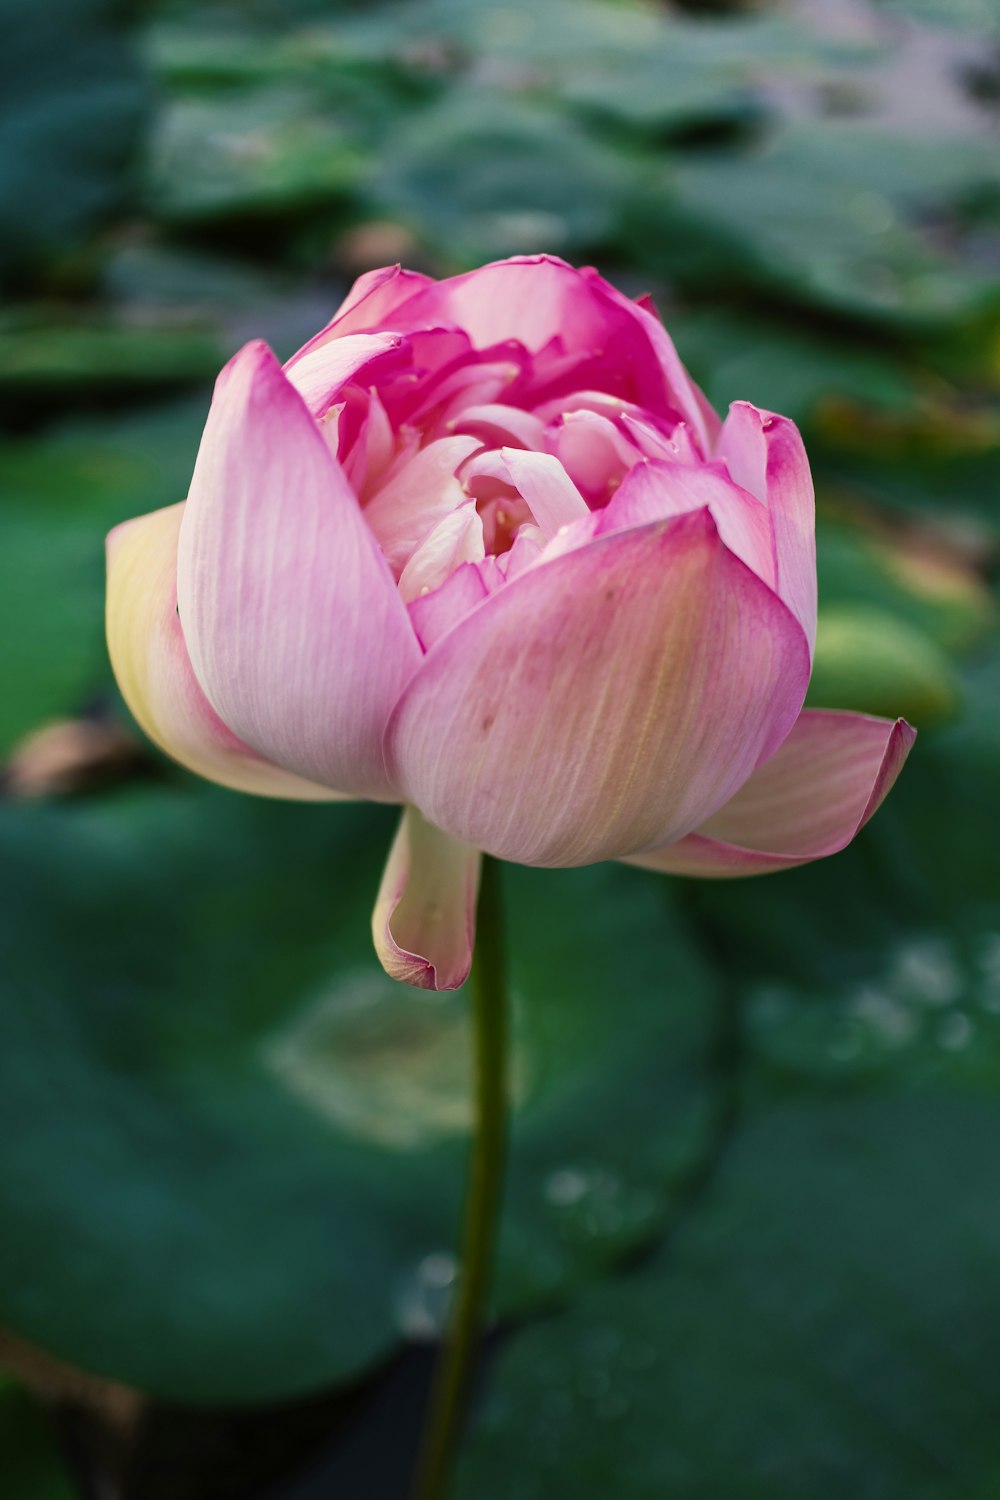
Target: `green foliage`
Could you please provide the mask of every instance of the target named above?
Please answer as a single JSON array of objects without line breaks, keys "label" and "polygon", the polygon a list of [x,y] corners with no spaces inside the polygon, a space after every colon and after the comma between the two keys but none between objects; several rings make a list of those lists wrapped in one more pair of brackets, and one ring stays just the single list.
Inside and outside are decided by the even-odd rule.
[{"label": "green foliage", "polygon": [[[0,1011],[0,1187],[6,1227],[0,1249],[0,1320],[66,1358],[176,1399],[273,1399],[354,1377],[406,1336],[433,1336],[442,1314],[440,1271],[452,1249],[464,1158],[468,1044],[464,995],[422,998],[386,979],[370,952],[369,913],[392,830],[392,814],[359,808],[325,810],[252,802],[186,785],[49,811],[7,810],[0,822],[4,869],[18,874],[3,890],[0,929],[6,976]],[[497,1298],[504,1311],[521,1313],[559,1298],[655,1231],[687,1162],[702,1148],[711,1117],[703,1068],[715,989],[664,888],[631,872],[604,867],[572,873],[507,872],[513,932],[515,1134]],[[660,998],[665,966],[674,992],[669,1005]]]},{"label": "green foliage", "polygon": [[6,1493],[18,1500],[72,1500],[74,1492],[57,1453],[50,1423],[30,1396],[0,1374],[0,1471]]}]

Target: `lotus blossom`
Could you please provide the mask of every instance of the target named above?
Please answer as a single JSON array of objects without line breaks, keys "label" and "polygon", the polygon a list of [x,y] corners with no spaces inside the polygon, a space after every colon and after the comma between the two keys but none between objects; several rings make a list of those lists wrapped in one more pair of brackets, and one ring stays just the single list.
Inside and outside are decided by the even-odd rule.
[{"label": "lotus blossom", "polygon": [[843,849],[889,792],[915,736],[909,726],[859,714],[803,710],[816,628],[815,507],[807,457],[792,421],[737,401],[722,423],[689,377],[649,300],[631,301],[593,271],[535,255],[505,260],[441,282],[395,267],[362,275],[329,325],[282,367],[263,342],[241,348],[219,377],[186,501],[120,525],[109,537],[108,635],[115,674],[132,712],[154,742],[196,773],[242,791],[304,799],[362,798],[404,805],[374,912],[374,943],[387,972],[414,985],[452,989],[469,971],[481,853],[551,868],[619,859],[659,871],[715,878],[784,869]]}]

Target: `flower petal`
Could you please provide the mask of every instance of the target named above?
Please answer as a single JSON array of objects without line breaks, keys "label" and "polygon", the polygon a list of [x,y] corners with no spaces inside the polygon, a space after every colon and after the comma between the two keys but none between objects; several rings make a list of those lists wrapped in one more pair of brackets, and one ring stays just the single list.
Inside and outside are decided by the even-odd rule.
[{"label": "flower petal", "polygon": [[401,350],[404,342],[399,335],[388,333],[375,334],[355,334],[336,339],[297,358],[286,367],[286,375],[316,419],[321,418],[340,397],[343,386],[367,366]]},{"label": "flower petal", "polygon": [[319,347],[346,335],[383,328],[396,310],[409,300],[424,286],[433,285],[431,278],[396,265],[367,272],[357,279],[328,325],[305,344],[288,362],[289,368]]},{"label": "flower petal", "polygon": [[418,546],[444,517],[468,500],[468,496],[455,472],[465,460],[482,447],[480,439],[465,434],[435,440],[417,451],[402,465],[394,468],[364,509],[365,522],[378,541],[393,573],[399,575]]},{"label": "flower petal", "polygon": [[449,576],[463,563],[480,563],[485,557],[482,522],[473,501],[469,500],[443,517],[411,556],[402,571],[398,585],[401,598],[408,603],[441,587]]},{"label": "flower petal", "polygon": [[851,713],[806,709],[779,750],[756,771],[730,801],[690,835],[674,845],[633,857],[631,863],[670,873],[717,877],[768,873],[828,856],[846,847],[883,802],[894,783],[915,739],[915,731],[903,720],[892,721]]},{"label": "flower petal", "polygon": [[112,666],[123,697],[140,726],[157,745],[186,768],[210,780],[239,791],[304,800],[336,800],[340,794],[296,777],[260,757],[228,729],[205,698],[191,667],[176,610],[177,545],[184,505],[180,503],[117,526],[108,538],[107,637]]},{"label": "flower petal", "polygon": [[719,418],[699,388],[689,375],[655,309],[649,301],[633,302],[604,279],[592,268],[587,268],[583,274],[611,305],[629,314],[639,326],[644,337],[650,344],[663,374],[669,394],[677,410],[690,425],[700,441],[704,457],[710,457],[720,428]]},{"label": "flower petal", "polygon": [[590,514],[588,506],[558,458],[552,455],[505,447],[472,461],[466,473],[468,479],[481,475],[497,478],[517,490],[530,509],[534,519],[546,535],[553,535],[564,525]]},{"label": "flower petal", "polygon": [[760,501],[711,467],[660,461],[640,461],[629,472],[599,518],[596,534],[603,534],[708,506],[724,543],[772,589],[775,585],[774,541],[770,515]]},{"label": "flower petal", "polygon": [[265,757],[306,778],[356,795],[391,800],[393,795],[379,747],[388,713],[422,656],[408,616],[353,495],[301,399],[265,345],[252,343],[237,355],[220,378],[201,445],[179,535],[178,596],[181,623],[195,675],[216,711],[235,733]]},{"label": "flower petal", "polygon": [[784,741],[799,712],[809,673],[801,628],[779,598],[724,547],[707,509],[607,537],[529,569],[497,591],[431,648],[392,715],[386,734],[386,761],[395,782],[426,817],[458,838],[506,859],[536,865],[577,865],[630,853],[683,836],[729,799],[758,763]]},{"label": "flower petal", "polygon": [[771,513],[775,542],[778,592],[799,619],[813,651],[816,631],[817,592],[814,491],[807,456],[798,430],[790,420],[739,401],[732,405],[718,440],[718,452],[736,483],[759,499]]},{"label": "flower petal", "polygon": [[440,991],[457,989],[465,980],[470,970],[475,936],[475,912],[481,865],[480,851],[450,837],[426,821],[414,807],[406,807],[390,852],[373,913],[372,932],[377,955],[388,975],[416,987]]}]

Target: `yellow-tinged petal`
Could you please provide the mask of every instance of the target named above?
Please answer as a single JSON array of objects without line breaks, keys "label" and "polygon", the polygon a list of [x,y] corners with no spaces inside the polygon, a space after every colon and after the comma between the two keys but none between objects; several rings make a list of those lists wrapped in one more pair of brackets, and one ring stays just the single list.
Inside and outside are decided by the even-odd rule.
[{"label": "yellow-tinged petal", "polygon": [[183,502],[122,524],[109,535],[106,620],[108,646],[113,670],[126,703],[143,730],[159,747],[191,771],[234,790],[299,800],[337,800],[341,795],[278,768],[255,753],[227,728],[208,702],[193,675],[176,609],[177,546]]}]

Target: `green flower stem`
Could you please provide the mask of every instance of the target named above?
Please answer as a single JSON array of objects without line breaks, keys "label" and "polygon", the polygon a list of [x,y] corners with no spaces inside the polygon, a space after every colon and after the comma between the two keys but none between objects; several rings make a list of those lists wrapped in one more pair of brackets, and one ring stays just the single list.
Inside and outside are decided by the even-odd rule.
[{"label": "green flower stem", "polygon": [[453,1460],[468,1403],[469,1385],[484,1324],[500,1218],[507,1130],[507,1052],[508,1008],[500,863],[484,854],[478,902],[476,948],[470,977],[474,1073],[474,1112],[473,1135],[463,1223],[461,1269],[450,1325],[433,1387],[414,1493],[415,1500],[446,1500]]}]

